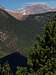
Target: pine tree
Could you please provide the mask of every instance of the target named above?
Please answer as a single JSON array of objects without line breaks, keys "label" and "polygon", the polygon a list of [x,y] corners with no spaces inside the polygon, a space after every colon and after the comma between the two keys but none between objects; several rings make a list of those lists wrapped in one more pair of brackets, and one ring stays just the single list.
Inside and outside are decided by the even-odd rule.
[{"label": "pine tree", "polygon": [[9,64],[7,63],[6,63],[2,65],[1,68],[1,75],[13,75],[12,71]]},{"label": "pine tree", "polygon": [[[39,43],[37,44],[34,45],[33,52],[31,52],[29,59],[30,62],[31,60],[31,67],[33,71],[33,72],[37,72],[38,75],[55,75],[56,73],[56,16],[54,19],[49,21],[46,26],[45,29],[44,33],[42,38],[38,37],[37,38],[37,39]],[[39,47],[38,45],[39,44]]]},{"label": "pine tree", "polygon": [[16,75],[29,75],[27,73],[27,69],[24,67],[17,67]]}]

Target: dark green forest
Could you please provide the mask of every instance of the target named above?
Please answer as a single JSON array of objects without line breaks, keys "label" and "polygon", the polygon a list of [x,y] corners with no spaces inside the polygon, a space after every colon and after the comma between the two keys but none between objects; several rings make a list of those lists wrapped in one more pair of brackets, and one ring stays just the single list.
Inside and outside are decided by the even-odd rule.
[{"label": "dark green forest", "polygon": [[30,48],[31,50],[31,48],[33,45],[35,41],[35,37],[36,38],[38,34],[43,34],[41,33],[44,29],[45,23],[46,25],[49,20],[50,19],[51,19],[55,16],[56,12],[49,12],[40,14],[30,15],[28,17],[27,16],[25,20],[20,21],[15,18],[7,13],[7,12],[1,9],[0,10],[1,10],[0,13],[0,36],[2,36],[2,37],[0,41],[1,41],[0,44],[0,58],[5,56],[16,51],[16,49],[20,51],[20,52],[26,54],[27,56],[30,50],[28,48]]},{"label": "dark green forest", "polygon": [[[12,69],[9,63],[8,62],[8,61],[5,63],[0,64],[0,75],[56,75],[56,14],[55,12],[51,13],[49,13],[51,12],[42,14],[34,15],[29,15],[26,20],[22,21],[19,21],[14,18],[4,11],[4,12],[0,14],[0,35],[3,35],[0,38],[0,55],[1,57],[0,57],[2,61],[2,56],[3,57],[15,51],[16,51],[16,49],[20,48],[19,51],[20,49],[23,55],[24,53],[27,58],[27,65],[28,66],[24,67],[22,65],[18,66],[17,64],[17,69],[15,73],[13,73]],[[19,58],[18,60],[20,61]],[[23,48],[23,52],[22,50]]]},{"label": "dark green forest", "polygon": [[[36,44],[35,42],[33,47],[32,48],[32,52],[31,50],[27,59],[28,61],[27,60],[28,67],[24,67],[20,66],[19,68],[17,65],[17,68],[16,75],[56,75],[56,15],[52,20],[48,20],[50,21],[45,25],[44,31],[42,36],[40,38],[40,35],[36,37]],[[13,75],[13,73],[8,63],[7,64],[3,64],[3,66],[1,63],[0,67],[0,71],[1,75]]]}]

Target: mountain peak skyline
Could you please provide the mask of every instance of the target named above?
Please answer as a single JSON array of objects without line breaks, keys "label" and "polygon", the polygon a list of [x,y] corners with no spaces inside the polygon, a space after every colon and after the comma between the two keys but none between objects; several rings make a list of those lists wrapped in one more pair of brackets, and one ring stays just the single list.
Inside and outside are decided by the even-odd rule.
[{"label": "mountain peak skyline", "polygon": [[56,8],[54,9],[50,8],[48,5],[44,4],[34,4],[30,5],[27,5],[24,7],[20,9],[14,10],[10,9],[12,10],[7,9],[3,8],[5,9],[1,8],[1,9],[5,10],[7,12],[12,16],[16,18],[18,20],[25,20],[26,19],[28,15],[40,14],[48,12],[56,12]]}]

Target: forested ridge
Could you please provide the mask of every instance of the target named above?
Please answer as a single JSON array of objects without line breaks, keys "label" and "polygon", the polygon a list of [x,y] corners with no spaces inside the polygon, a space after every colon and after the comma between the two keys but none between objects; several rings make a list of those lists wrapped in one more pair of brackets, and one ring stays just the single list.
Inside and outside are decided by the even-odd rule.
[{"label": "forested ridge", "polygon": [[[22,42],[20,48],[21,46],[22,47],[23,43],[25,43],[26,44],[23,48],[24,49],[25,47],[28,48],[24,50],[27,51],[25,52],[27,56],[24,56],[28,58],[25,58],[27,59],[26,61],[27,65],[25,67],[21,62],[19,65],[15,65],[17,69],[16,68],[16,72],[13,72],[11,65],[8,60],[6,60],[3,64],[3,61],[1,64],[1,62],[3,58],[2,57],[0,60],[0,75],[56,75],[56,15],[55,15],[56,13],[44,13],[46,14],[30,15],[26,20],[22,21],[19,21],[21,22],[17,21],[15,23],[15,18],[9,18],[9,17],[4,15],[0,14],[1,23],[0,24],[1,29],[0,30],[1,31],[0,34],[1,35],[0,40],[0,48],[1,46],[0,50],[1,49],[0,51],[7,52],[7,50],[10,50],[9,53],[12,49],[12,52],[18,48],[20,47],[18,46],[20,43],[17,42],[20,40]],[[24,38],[21,38],[22,40],[19,39],[19,36],[24,37],[26,37],[27,36],[28,38],[26,40],[28,39],[29,40],[25,42],[25,39],[26,38],[22,39]],[[17,56],[18,57],[19,53],[18,52],[15,56]],[[19,58],[16,59],[19,61],[22,59]],[[3,17],[2,19],[1,15],[4,17],[5,16],[5,20]],[[27,43],[31,46],[26,46],[27,44],[26,43]],[[31,35],[32,38],[31,39],[29,35]],[[30,43],[30,40],[34,41]],[[27,54],[28,50],[29,51],[28,56]],[[15,57],[14,56],[14,53],[13,56],[11,53],[11,56]],[[26,34],[25,36],[23,35],[23,33]],[[7,58],[8,59],[8,58],[7,56],[6,58],[4,58],[5,60]],[[43,26],[43,30],[41,29]],[[11,57],[10,56],[9,60],[10,60]],[[15,45],[12,44],[15,43]],[[11,58],[13,59],[15,59],[15,58]],[[13,40],[14,42],[11,41]],[[8,25],[7,23],[8,21]],[[40,26],[40,30],[39,28]],[[31,29],[32,27],[32,31]],[[20,32],[20,36],[19,34]],[[34,40],[33,38],[34,36]],[[4,25],[6,26],[3,26]],[[23,32],[22,31],[23,29]],[[25,60],[24,58],[23,59]]]}]

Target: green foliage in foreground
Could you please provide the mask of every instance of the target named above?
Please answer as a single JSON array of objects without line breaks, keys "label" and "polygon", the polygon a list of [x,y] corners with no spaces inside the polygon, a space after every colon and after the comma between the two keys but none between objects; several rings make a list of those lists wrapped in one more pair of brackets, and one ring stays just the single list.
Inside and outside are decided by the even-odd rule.
[{"label": "green foliage in foreground", "polygon": [[35,43],[33,51],[30,55],[30,60],[28,60],[32,63],[29,63],[33,66],[31,67],[35,73],[36,71],[38,75],[56,75],[56,19],[53,20],[55,21],[51,21],[46,25],[44,34],[42,38],[37,37],[37,39],[39,43],[38,45],[36,44]]},{"label": "green foliage in foreground", "polygon": [[9,64],[7,63],[6,63],[2,65],[0,63],[0,75],[13,75],[13,73],[11,69]]},{"label": "green foliage in foreground", "polygon": [[26,70],[28,69],[21,67],[17,67],[17,70],[16,75],[27,75],[27,71]]},{"label": "green foliage in foreground", "polygon": [[[45,28],[45,31],[42,38],[38,37],[37,36],[38,44],[35,44],[33,50],[30,54],[29,58],[28,59],[28,64],[30,65],[28,69],[28,71],[26,75],[56,75],[56,18],[54,18],[53,22],[51,19],[50,23],[49,21]],[[22,75],[22,72],[21,71],[24,70],[23,74],[24,72],[25,74],[26,69],[25,71],[23,67],[23,69],[21,68],[20,70],[18,68],[18,75],[19,75],[19,71],[20,71],[21,74],[20,75]],[[25,75],[24,73],[23,75]]]}]

